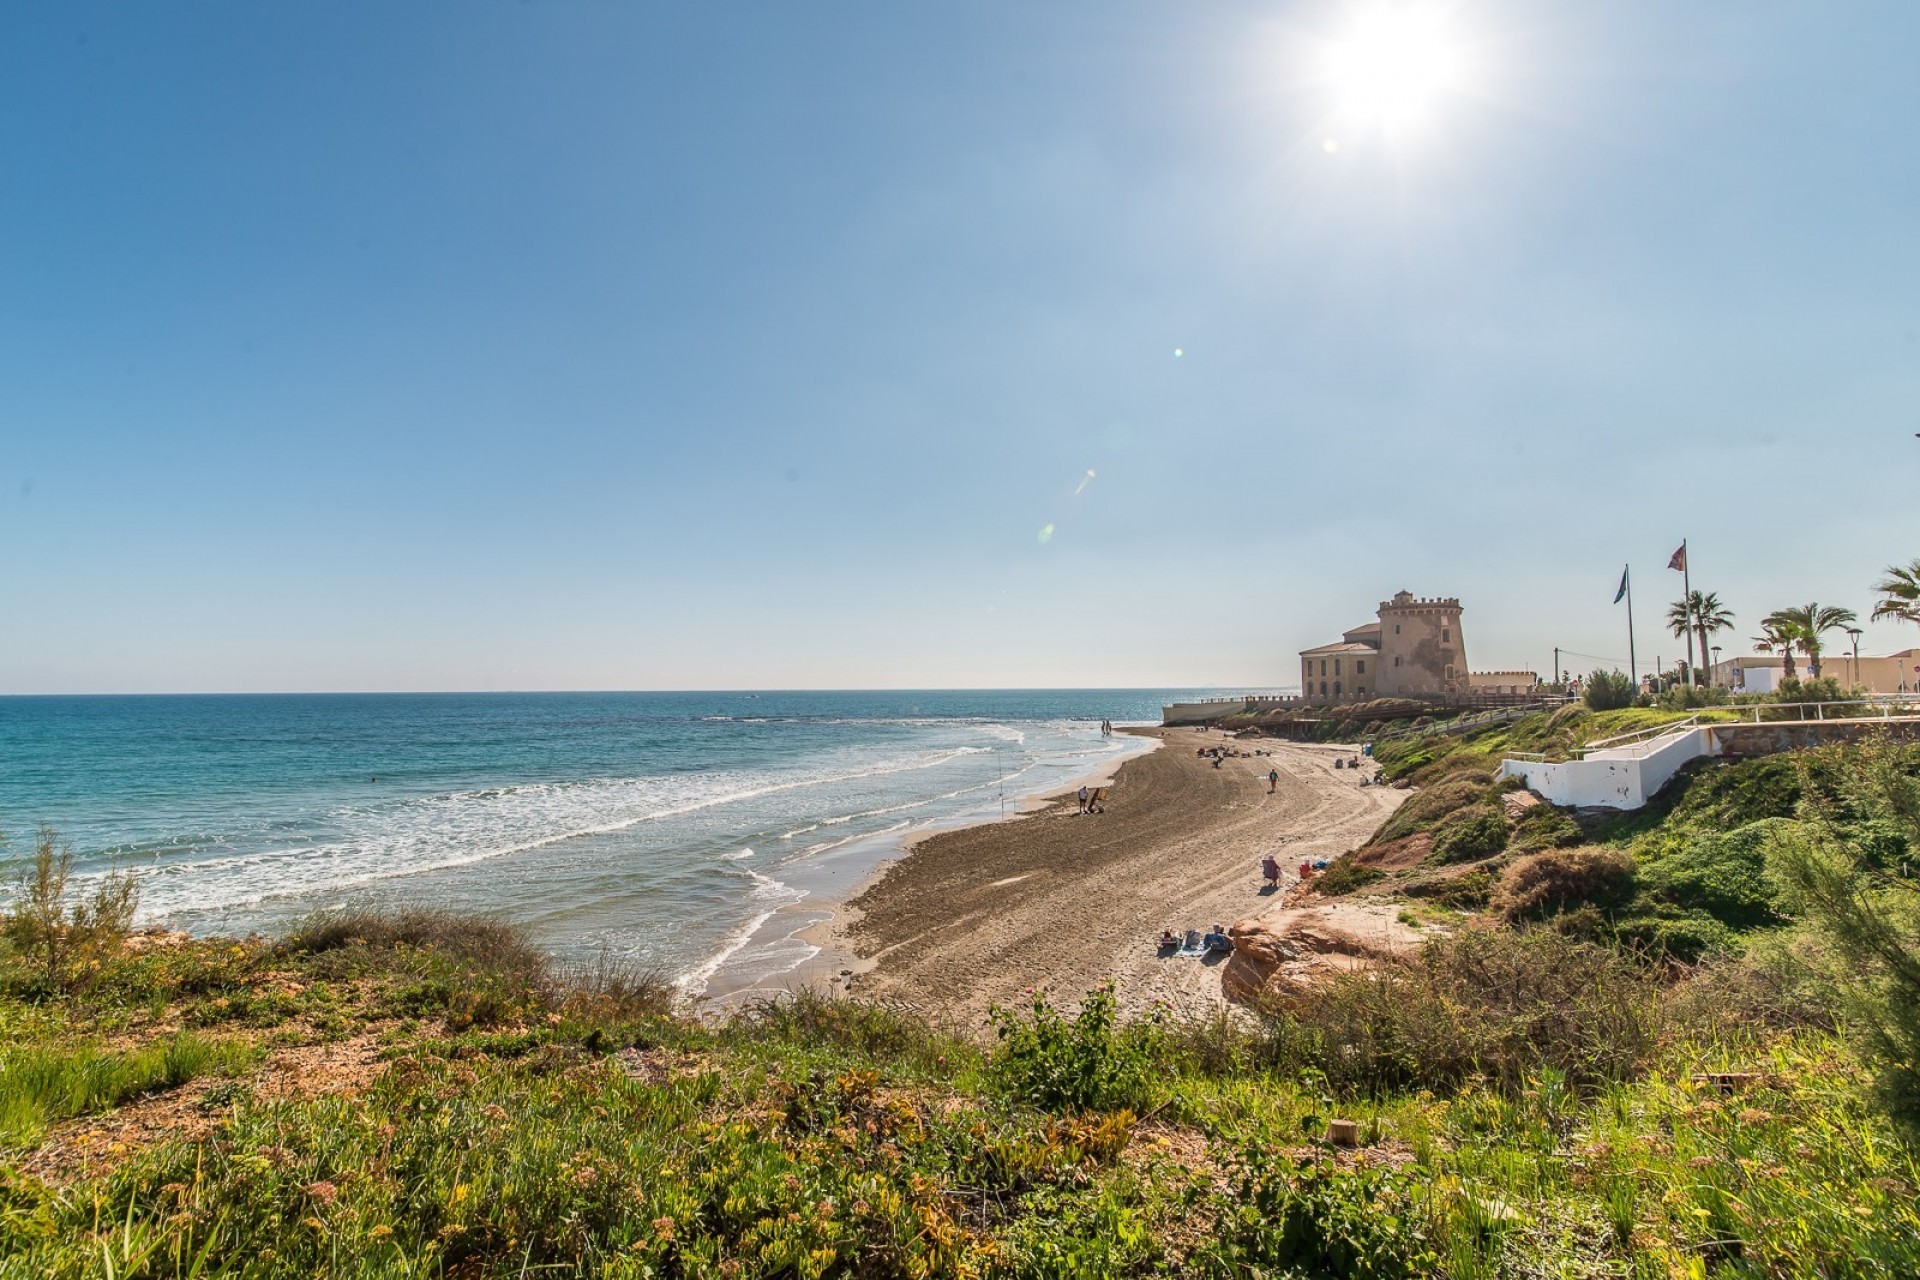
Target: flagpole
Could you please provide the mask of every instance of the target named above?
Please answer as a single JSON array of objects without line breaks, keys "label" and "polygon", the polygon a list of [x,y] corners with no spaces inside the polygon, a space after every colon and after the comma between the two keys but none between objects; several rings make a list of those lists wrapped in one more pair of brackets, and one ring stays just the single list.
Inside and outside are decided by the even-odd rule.
[{"label": "flagpole", "polygon": [[1687,621],[1687,647],[1690,685],[1698,688],[1697,668],[1693,655],[1692,605],[1690,585],[1690,558],[1687,554],[1688,544],[1683,538],[1682,553],[1683,593],[1683,616]]},{"label": "flagpole", "polygon": [[1626,583],[1626,600],[1629,631],[1630,676],[1637,695],[1639,687],[1637,677],[1637,664],[1634,646],[1634,634],[1630,570],[1630,566],[1622,573]]}]

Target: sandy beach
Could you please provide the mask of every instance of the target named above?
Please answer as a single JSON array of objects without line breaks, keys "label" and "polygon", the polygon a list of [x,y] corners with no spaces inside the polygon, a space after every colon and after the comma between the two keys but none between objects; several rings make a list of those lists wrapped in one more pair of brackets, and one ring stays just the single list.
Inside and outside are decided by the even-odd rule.
[{"label": "sandy beach", "polygon": [[[863,997],[897,1000],[970,1025],[984,1021],[989,1005],[1015,1001],[1026,988],[1043,987],[1069,1002],[1097,983],[1115,980],[1124,1006],[1138,1011],[1162,1000],[1180,1012],[1199,1012],[1222,1002],[1218,961],[1159,957],[1154,943],[1162,929],[1208,928],[1280,908],[1280,895],[1265,890],[1257,864],[1269,851],[1291,872],[1304,859],[1332,857],[1365,840],[1406,793],[1358,785],[1358,775],[1332,766],[1352,748],[1235,740],[1196,729],[1144,729],[1163,747],[1123,765],[1104,797],[1105,813],[1081,815],[1073,795],[1061,796],[1025,817],[932,835],[888,867],[854,899],[834,934],[834,948],[862,959],[851,989]],[[1215,744],[1271,754],[1228,759],[1217,769],[1195,751]],[[1280,771],[1280,785],[1269,795],[1268,769]]]}]

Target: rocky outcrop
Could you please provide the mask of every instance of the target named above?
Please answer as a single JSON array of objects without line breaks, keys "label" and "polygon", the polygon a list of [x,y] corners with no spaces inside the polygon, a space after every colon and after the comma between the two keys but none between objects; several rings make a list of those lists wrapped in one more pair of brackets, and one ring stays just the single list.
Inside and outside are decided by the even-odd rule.
[{"label": "rocky outcrop", "polygon": [[1345,903],[1326,906],[1294,907],[1237,921],[1227,932],[1235,946],[1222,971],[1222,989],[1228,999],[1250,1006],[1297,993],[1326,972],[1363,967],[1418,947],[1425,940],[1419,931],[1399,921],[1392,910]]}]

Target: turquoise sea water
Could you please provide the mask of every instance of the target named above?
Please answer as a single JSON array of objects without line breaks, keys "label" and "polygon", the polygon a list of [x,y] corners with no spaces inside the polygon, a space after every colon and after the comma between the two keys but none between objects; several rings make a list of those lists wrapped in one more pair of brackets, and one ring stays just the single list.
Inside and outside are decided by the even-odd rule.
[{"label": "turquoise sea water", "polygon": [[580,959],[604,952],[671,973],[689,990],[736,988],[773,977],[813,954],[795,933],[916,830],[991,817],[1022,797],[1047,793],[1142,748],[1139,739],[1100,737],[1097,722],[1157,723],[1160,705],[1204,690],[68,697],[0,697],[0,825],[17,865],[39,823],[54,825],[71,844],[84,877],[118,864],[141,876],[143,920],[201,932],[270,931],[309,911],[356,901],[425,903],[522,921],[556,954]]}]

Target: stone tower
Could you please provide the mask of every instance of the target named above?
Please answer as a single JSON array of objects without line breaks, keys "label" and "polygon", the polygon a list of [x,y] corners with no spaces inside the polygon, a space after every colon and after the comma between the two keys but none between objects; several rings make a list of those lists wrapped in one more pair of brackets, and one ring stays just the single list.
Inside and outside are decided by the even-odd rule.
[{"label": "stone tower", "polygon": [[1404,590],[1379,606],[1380,640],[1376,696],[1431,696],[1465,694],[1470,686],[1461,620],[1462,608],[1458,598],[1417,599]]}]

